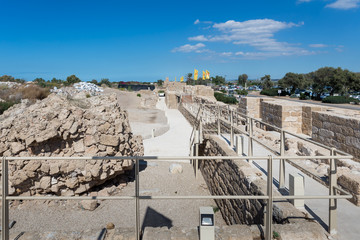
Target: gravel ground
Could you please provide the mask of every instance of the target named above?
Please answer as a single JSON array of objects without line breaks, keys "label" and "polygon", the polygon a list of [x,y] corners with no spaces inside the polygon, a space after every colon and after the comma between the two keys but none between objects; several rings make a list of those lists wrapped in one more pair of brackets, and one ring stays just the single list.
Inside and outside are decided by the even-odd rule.
[{"label": "gravel ground", "polygon": [[[10,232],[31,231],[80,231],[90,229],[100,229],[110,222],[114,223],[116,227],[135,227],[135,204],[133,200],[99,201],[100,205],[93,211],[82,210],[77,201],[60,202],[56,201],[25,201],[21,204],[15,202],[10,210],[10,221],[14,220],[17,222]],[[183,169],[183,173],[171,174],[169,170],[170,165],[175,163],[168,161],[143,161],[140,167],[140,194],[149,196],[162,195],[210,195],[202,176],[195,179],[192,167],[189,161],[184,160],[179,163]],[[158,226],[197,227],[199,222],[199,206],[217,206],[213,200],[141,200],[140,205],[142,229],[146,226]],[[171,156],[169,155],[188,156],[189,152],[189,138],[192,128],[178,110],[167,109],[163,100],[158,103],[157,107],[164,110],[170,124],[170,130],[161,136],[144,140],[145,155]],[[130,173],[130,183],[115,194],[125,196],[134,194],[135,183]],[[217,226],[226,225],[218,211],[215,215],[215,221]]]}]

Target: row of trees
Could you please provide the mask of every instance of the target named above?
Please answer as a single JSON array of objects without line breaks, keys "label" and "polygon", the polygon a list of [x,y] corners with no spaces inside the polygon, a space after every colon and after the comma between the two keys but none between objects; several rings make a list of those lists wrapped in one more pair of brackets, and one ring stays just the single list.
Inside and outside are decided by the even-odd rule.
[{"label": "row of trees", "polygon": [[346,69],[329,67],[323,67],[315,71],[306,74],[288,73],[279,81],[279,86],[286,88],[290,88],[292,94],[297,89],[306,89],[312,87],[314,93],[320,94],[329,91],[331,95],[337,93],[343,95],[355,91],[360,91],[360,73],[355,73],[350,71]]},{"label": "row of trees", "polygon": [[[82,80],[75,75],[70,75],[65,80],[54,78],[50,80],[46,80],[42,78],[37,78],[33,80],[37,85],[44,88],[49,87],[49,88],[74,85],[72,84],[80,82]],[[25,79],[15,79],[14,77],[6,75],[2,75],[4,76],[0,76],[0,82],[10,82],[25,83]],[[111,88],[112,84],[108,78],[104,78],[99,81],[95,79],[94,79],[89,82],[99,86],[104,85],[110,86]]]},{"label": "row of trees", "polygon": [[[335,92],[342,95],[352,92],[360,91],[360,73],[355,73],[350,71],[346,69],[329,67],[322,67],[313,72],[308,73],[304,74],[300,74],[291,72],[286,73],[284,77],[278,81],[278,85],[282,88],[289,88],[292,95],[297,89],[312,89],[314,93],[320,95],[325,92],[329,92],[332,96]],[[245,74],[243,74],[238,76],[238,84],[244,86],[245,84],[252,85],[258,85],[265,89],[273,88],[274,83],[271,79],[270,75],[266,75],[260,79],[262,81],[248,81],[248,76]]]}]

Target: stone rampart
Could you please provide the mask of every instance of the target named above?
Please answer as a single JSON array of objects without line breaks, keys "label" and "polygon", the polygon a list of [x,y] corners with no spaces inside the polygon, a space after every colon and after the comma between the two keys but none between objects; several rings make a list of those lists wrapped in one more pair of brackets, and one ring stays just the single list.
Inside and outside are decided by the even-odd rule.
[{"label": "stone rampart", "polygon": [[312,128],[312,138],[316,141],[320,142],[328,146],[334,147],[341,150],[346,152],[352,155],[357,159],[354,160],[360,161],[360,112],[356,111],[351,111],[349,110],[345,113],[340,114],[334,111],[318,112],[312,112],[312,117],[313,121]]},{"label": "stone rampart", "polygon": [[260,118],[260,98],[256,98],[244,97],[246,98],[241,98],[239,104],[239,112],[245,115],[247,115],[254,118]]},{"label": "stone rampart", "polygon": [[[266,181],[261,178],[262,173],[243,160],[208,160],[200,162],[199,167],[212,195],[266,195]],[[227,224],[259,224],[263,222],[263,215],[265,203],[261,200],[216,200],[223,217]],[[237,156],[235,152],[231,149],[225,141],[216,135],[206,135],[203,146],[203,156]],[[304,221],[304,214],[295,208],[288,202],[275,202],[273,209],[274,214],[273,218],[276,223],[287,223],[291,222]],[[279,194],[275,189],[274,194]]]}]

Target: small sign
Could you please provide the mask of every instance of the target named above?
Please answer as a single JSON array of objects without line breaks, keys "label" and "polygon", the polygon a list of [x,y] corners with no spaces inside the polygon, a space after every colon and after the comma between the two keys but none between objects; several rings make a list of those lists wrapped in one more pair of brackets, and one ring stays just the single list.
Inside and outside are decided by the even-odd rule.
[{"label": "small sign", "polygon": [[282,90],[278,90],[278,94],[281,94]]}]

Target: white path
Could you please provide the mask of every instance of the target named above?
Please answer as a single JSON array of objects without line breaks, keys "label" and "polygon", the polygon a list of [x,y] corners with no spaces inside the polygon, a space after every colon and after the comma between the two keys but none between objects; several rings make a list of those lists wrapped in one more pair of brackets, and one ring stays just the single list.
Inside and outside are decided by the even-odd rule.
[{"label": "white path", "polygon": [[160,98],[160,100],[156,107],[164,111],[169,123],[170,127],[169,131],[162,135],[158,137],[153,138],[144,140],[144,145],[145,155],[150,156],[189,156],[189,144],[190,136],[192,129],[191,125],[187,121],[180,112],[179,110],[175,109],[167,109],[164,98]]}]

